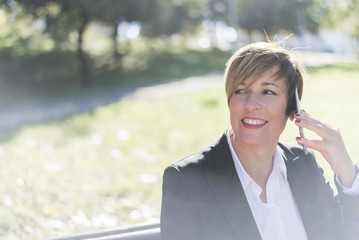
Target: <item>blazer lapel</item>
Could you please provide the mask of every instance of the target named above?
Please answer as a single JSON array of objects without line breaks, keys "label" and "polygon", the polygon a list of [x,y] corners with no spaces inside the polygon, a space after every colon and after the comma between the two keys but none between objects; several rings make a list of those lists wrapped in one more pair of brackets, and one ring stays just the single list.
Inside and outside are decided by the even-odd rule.
[{"label": "blazer lapel", "polygon": [[309,159],[314,157],[310,154],[304,155],[302,152],[300,155],[294,154],[287,148],[281,144],[280,145],[283,151],[283,155],[287,169],[287,176],[290,187],[294,198],[297,204],[298,209],[305,229],[308,237],[308,239],[315,239],[315,236],[318,230],[313,223],[317,222],[316,218],[318,217],[315,201],[316,200],[312,199],[313,194],[310,181],[311,177],[311,171],[308,167],[307,161],[309,161]]},{"label": "blazer lapel", "polygon": [[214,146],[215,150],[215,162],[211,171],[206,171],[206,175],[210,186],[229,224],[239,239],[243,239],[260,240],[261,238],[257,227],[248,203],[244,193],[244,191],[237,174],[225,135],[223,135],[219,142]]}]

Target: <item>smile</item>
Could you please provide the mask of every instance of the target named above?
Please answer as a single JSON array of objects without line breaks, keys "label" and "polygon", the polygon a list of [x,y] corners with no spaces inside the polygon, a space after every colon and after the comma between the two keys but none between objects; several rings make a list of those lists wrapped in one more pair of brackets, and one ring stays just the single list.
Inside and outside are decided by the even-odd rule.
[{"label": "smile", "polygon": [[245,127],[252,128],[257,128],[261,127],[267,123],[268,122],[264,120],[256,119],[245,118],[243,119],[242,120],[242,121]]}]

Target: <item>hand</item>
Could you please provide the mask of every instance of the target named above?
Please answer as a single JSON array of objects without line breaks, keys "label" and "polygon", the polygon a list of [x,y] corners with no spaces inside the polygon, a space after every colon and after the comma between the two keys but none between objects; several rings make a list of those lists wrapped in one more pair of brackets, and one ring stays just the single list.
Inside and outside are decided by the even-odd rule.
[{"label": "hand", "polygon": [[335,174],[337,174],[340,180],[342,185],[346,187],[351,187],[354,181],[357,174],[357,170],[348,153],[345,146],[344,142],[338,129],[331,125],[309,114],[302,110],[300,114],[294,114],[295,123],[298,127],[302,127],[311,131],[315,132],[322,140],[317,140],[297,137],[296,139],[299,145],[305,144],[309,148],[313,149],[321,153],[326,161],[328,162]]}]

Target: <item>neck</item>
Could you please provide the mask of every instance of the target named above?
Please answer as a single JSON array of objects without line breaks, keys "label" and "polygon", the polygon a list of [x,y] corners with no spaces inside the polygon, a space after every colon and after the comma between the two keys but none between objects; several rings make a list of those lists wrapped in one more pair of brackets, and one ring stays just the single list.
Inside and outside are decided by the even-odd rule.
[{"label": "neck", "polygon": [[236,142],[235,135],[232,135],[231,138],[232,145],[236,154],[242,165],[245,170],[254,181],[260,186],[264,189],[266,185],[273,168],[273,158],[276,148],[276,144],[268,144],[257,146],[250,145],[250,146]]}]

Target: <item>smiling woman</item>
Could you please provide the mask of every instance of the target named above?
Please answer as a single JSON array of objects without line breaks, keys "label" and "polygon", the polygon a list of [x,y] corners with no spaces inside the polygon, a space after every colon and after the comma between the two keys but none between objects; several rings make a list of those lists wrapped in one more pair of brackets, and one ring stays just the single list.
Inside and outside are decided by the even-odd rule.
[{"label": "smiling woman", "polygon": [[[215,240],[220,239],[282,240],[329,239],[335,240],[346,239],[354,239],[359,233],[359,181],[358,168],[349,157],[339,131],[334,127],[303,111],[296,113],[295,90],[302,96],[303,84],[303,71],[298,63],[286,49],[275,43],[254,43],[239,49],[228,61],[225,76],[225,84],[230,117],[230,126],[217,143],[170,166],[164,171],[161,219],[161,240],[197,239]],[[295,119],[295,124],[318,135],[322,140],[297,138],[298,145],[279,142],[279,138],[285,128],[288,119]],[[323,170],[317,165],[313,151],[305,153],[299,145],[303,144],[321,153],[336,175],[336,182],[339,198],[333,196],[333,191],[323,176]]]}]

